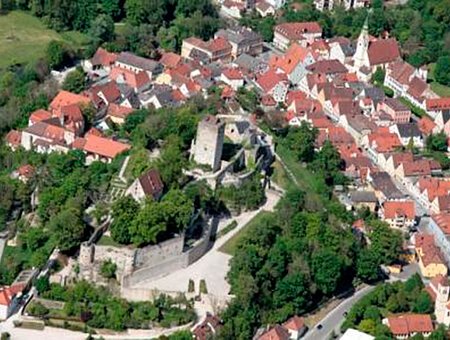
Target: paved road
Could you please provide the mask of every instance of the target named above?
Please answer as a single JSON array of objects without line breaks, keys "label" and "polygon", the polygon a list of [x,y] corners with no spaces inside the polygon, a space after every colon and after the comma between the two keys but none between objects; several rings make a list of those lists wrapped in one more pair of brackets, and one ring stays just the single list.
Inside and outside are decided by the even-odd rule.
[{"label": "paved road", "polygon": [[1,261],[3,253],[6,243],[6,239],[0,238],[0,261]]},{"label": "paved road", "polygon": [[349,311],[350,309],[357,301],[370,292],[376,287],[374,286],[368,286],[358,291],[353,295],[342,302],[332,311],[323,319],[318,323],[322,325],[322,329],[318,330],[316,327],[308,331],[305,336],[303,340],[327,340],[333,331],[338,335],[340,331],[340,326],[344,320],[344,313]]}]

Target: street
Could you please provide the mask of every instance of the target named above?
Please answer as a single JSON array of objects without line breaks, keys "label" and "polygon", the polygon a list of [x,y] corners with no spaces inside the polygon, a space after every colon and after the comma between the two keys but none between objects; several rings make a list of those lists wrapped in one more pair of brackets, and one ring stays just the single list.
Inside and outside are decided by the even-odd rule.
[{"label": "street", "polygon": [[354,304],[364,296],[373,290],[376,286],[367,286],[362,289],[356,292],[355,294],[343,301],[332,311],[324,318],[318,324],[322,325],[322,328],[319,330],[316,325],[305,334],[304,339],[307,340],[317,340],[319,339],[324,340],[329,338],[333,331],[337,334],[339,334],[341,325],[345,318],[344,313],[349,311]]}]

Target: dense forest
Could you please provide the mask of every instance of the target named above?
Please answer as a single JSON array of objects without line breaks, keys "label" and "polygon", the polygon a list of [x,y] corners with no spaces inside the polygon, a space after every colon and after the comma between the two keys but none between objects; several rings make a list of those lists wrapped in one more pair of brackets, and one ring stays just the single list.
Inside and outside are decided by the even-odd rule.
[{"label": "dense forest", "polygon": [[[365,211],[358,212],[357,216],[342,210],[340,205],[335,203],[330,190],[326,189],[319,192],[306,192],[292,186],[278,205],[275,212],[264,216],[259,222],[246,231],[245,236],[238,242],[237,249],[231,261],[231,268],[227,277],[231,287],[231,293],[236,296],[223,314],[224,326],[218,337],[222,339],[250,339],[259,326],[282,322],[294,314],[303,314],[313,309],[322,302],[362,282],[376,282],[380,277],[380,264],[390,264],[396,260],[402,248],[403,239],[400,233],[391,229],[384,223]],[[314,152],[313,145],[316,131],[305,124],[299,129],[293,129],[286,135],[278,136],[279,143],[296,157],[297,161],[305,162],[312,178],[319,177],[327,188],[331,188],[341,181],[337,150],[330,144],[325,145],[320,152]],[[369,245],[364,238],[358,239],[352,232],[350,225],[358,217],[364,218],[368,229]],[[311,204],[313,195],[318,195],[321,203]]]}]

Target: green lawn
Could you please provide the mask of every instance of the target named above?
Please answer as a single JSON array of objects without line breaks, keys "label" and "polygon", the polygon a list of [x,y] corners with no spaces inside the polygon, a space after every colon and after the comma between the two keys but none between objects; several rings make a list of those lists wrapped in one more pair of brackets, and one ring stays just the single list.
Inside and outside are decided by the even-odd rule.
[{"label": "green lawn", "polygon": [[439,84],[439,83],[434,81],[434,73],[435,63],[433,63],[428,65],[429,67],[429,74],[428,79],[432,81],[431,82],[430,85],[432,90],[438,95],[442,97],[446,97],[450,96],[450,87],[443,85]]},{"label": "green lawn", "polygon": [[219,251],[230,255],[234,255],[237,246],[239,242],[246,234],[249,229],[254,225],[258,224],[261,219],[265,216],[271,214],[270,212],[262,211],[261,211],[246,225],[238,232],[219,248]]},{"label": "green lawn", "polygon": [[116,242],[109,236],[107,236],[103,235],[97,243],[98,245],[105,246],[122,247],[124,246]]},{"label": "green lawn", "polygon": [[87,37],[81,33],[75,32],[65,32],[61,34],[46,27],[41,20],[25,12],[19,11],[14,11],[4,15],[0,15],[0,68],[6,67],[12,64],[31,62],[43,56],[48,43],[53,40],[59,40],[66,41],[71,47],[77,47],[86,43]]}]

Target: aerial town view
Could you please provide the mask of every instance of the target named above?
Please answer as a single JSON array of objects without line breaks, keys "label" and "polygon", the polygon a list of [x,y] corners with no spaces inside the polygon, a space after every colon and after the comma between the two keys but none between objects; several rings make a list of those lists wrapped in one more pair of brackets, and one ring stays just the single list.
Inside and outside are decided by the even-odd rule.
[{"label": "aerial town view", "polygon": [[0,0],[0,340],[191,340],[329,340],[450,339],[450,0]]}]

